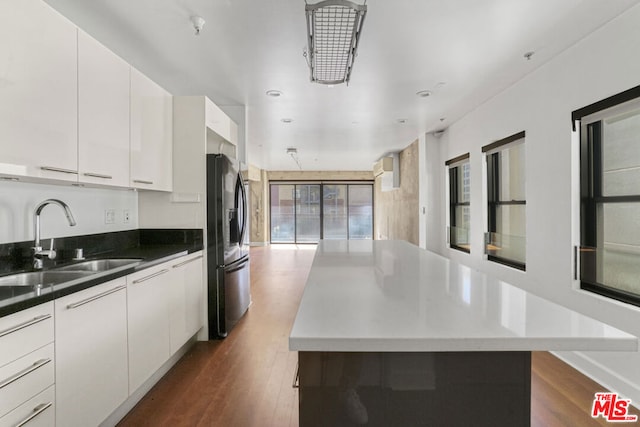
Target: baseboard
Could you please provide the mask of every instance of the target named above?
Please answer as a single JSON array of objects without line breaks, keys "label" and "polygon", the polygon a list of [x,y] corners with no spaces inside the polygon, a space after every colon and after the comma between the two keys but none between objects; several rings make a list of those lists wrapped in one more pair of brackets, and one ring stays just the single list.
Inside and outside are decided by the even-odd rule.
[{"label": "baseboard", "polygon": [[100,427],[112,427],[117,425],[142,399],[153,387],[188,351],[196,342],[195,336],[188,341],[156,371],[153,375],[134,392],[130,395],[128,399],[124,402],[108,417],[100,424]]},{"label": "baseboard", "polygon": [[269,246],[269,242],[250,242],[249,246]]},{"label": "baseboard", "polygon": [[631,404],[640,410],[640,385],[633,382],[599,362],[590,357],[585,352],[575,352],[551,352],[551,353],[583,374],[603,386],[604,389],[619,393],[624,398],[631,399]]}]

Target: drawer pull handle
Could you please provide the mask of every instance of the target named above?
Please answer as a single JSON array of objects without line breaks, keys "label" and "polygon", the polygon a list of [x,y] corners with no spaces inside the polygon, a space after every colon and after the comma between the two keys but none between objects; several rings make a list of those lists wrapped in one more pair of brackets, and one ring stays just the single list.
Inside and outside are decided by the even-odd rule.
[{"label": "drawer pull handle", "polygon": [[73,309],[81,306],[96,300],[104,297],[121,290],[126,288],[126,285],[121,285],[114,288],[104,292],[80,301],[75,303],[68,304],[66,309]]},{"label": "drawer pull handle", "polygon": [[45,315],[42,315],[20,324],[7,329],[0,332],[0,337],[2,337],[10,334],[43,321],[48,319],[52,317],[50,313]]},{"label": "drawer pull handle", "polygon": [[144,180],[134,179],[133,181],[134,183],[145,184],[152,185],[153,183],[153,181]]},{"label": "drawer pull handle", "polygon": [[296,389],[300,387],[299,378],[299,363],[297,363],[292,385],[292,388]]},{"label": "drawer pull handle", "polygon": [[41,166],[41,169],[47,171],[57,172],[71,174],[78,174],[78,171],[67,169],[60,168],[47,166]]},{"label": "drawer pull handle", "polygon": [[1,389],[9,385],[23,377],[38,369],[52,361],[48,358],[46,359],[42,359],[37,361],[30,366],[8,378],[1,382],[0,383],[0,389]]},{"label": "drawer pull handle", "polygon": [[83,174],[84,176],[97,178],[108,179],[113,179],[113,177],[114,176],[95,173],[93,173],[88,172]]},{"label": "drawer pull handle", "polygon": [[132,283],[135,284],[137,284],[151,279],[158,276],[166,273],[170,270],[167,269],[165,269],[150,275],[144,277],[133,281]]},{"label": "drawer pull handle", "polygon": [[199,256],[172,266],[172,268],[178,268],[195,261],[203,258],[202,254],[201,256]]},{"label": "drawer pull handle", "polygon": [[47,402],[49,403],[44,403],[39,405],[35,407],[30,415],[25,419],[16,425],[16,427],[22,427],[24,426],[39,415],[52,406],[53,402]]}]

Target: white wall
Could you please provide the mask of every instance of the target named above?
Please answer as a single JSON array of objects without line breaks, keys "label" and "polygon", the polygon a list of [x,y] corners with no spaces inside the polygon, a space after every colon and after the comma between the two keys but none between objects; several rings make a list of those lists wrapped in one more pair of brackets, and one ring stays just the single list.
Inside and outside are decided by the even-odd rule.
[{"label": "white wall", "polygon": [[444,171],[440,168],[442,139],[446,140],[446,133],[442,134],[437,137],[432,134],[422,134],[419,138],[419,177],[420,181],[419,194],[419,246],[437,253],[444,254],[442,244],[446,238],[446,227],[444,213],[445,182]]},{"label": "white wall", "polygon": [[[0,243],[34,240],[33,219],[35,205],[48,198],[57,198],[68,204],[77,223],[75,227],[70,227],[61,208],[54,205],[46,206],[41,214],[41,238],[62,237],[136,229],[138,229],[138,193],[128,189],[119,190],[79,187],[67,185],[51,185],[0,181]],[[105,212],[108,208],[115,211],[115,223],[105,225]],[[124,209],[130,212],[129,224],[124,223]]]},{"label": "white wall", "polygon": [[[444,239],[439,240],[438,251],[461,262],[636,335],[640,337],[640,308],[620,303],[579,290],[579,282],[573,279],[573,246],[579,243],[578,140],[571,127],[571,111],[640,84],[640,61],[636,58],[640,43],[640,6],[636,6],[598,30],[473,111],[450,127],[440,142],[439,176],[444,177],[446,160],[470,151],[471,179],[471,255],[448,248]],[[486,210],[483,200],[484,187],[482,146],[524,130],[526,133],[526,237],[527,271],[523,272],[484,260],[483,253],[483,233],[486,227]],[[561,354],[564,358],[605,386],[610,387],[632,399],[636,405],[640,402],[640,353],[577,352]],[[443,193],[439,199],[441,212],[445,211],[446,197]],[[446,226],[446,214],[440,220],[441,230]]]}]

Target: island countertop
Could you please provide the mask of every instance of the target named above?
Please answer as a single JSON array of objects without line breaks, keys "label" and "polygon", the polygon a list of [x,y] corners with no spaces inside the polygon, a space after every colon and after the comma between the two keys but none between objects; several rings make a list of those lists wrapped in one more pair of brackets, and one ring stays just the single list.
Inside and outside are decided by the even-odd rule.
[{"label": "island countertop", "polygon": [[323,241],[319,243],[289,340],[290,351],[309,351],[388,352],[541,351],[567,350],[582,351],[638,351],[638,339],[632,335],[456,262],[403,241]]}]

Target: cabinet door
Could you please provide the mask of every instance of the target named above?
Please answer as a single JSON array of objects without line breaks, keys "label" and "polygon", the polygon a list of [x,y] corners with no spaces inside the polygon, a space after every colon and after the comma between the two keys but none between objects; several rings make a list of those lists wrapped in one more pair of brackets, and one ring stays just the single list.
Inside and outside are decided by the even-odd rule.
[{"label": "cabinet door", "polygon": [[78,59],[79,135],[78,151],[79,155],[79,182],[125,187],[129,187],[129,110],[130,106],[129,91],[130,68],[128,64],[105,47],[82,31],[78,31]]},{"label": "cabinet door", "polygon": [[129,357],[129,387],[131,394],[170,358],[169,327],[169,285],[171,265],[166,263],[161,265],[138,272],[127,277]]},{"label": "cabinet door", "polygon": [[172,98],[170,94],[134,68],[131,68],[131,134],[130,138],[131,158],[131,186],[135,188],[156,190],[171,191],[172,187]]},{"label": "cabinet door", "polygon": [[128,397],[127,356],[126,279],[123,277],[55,300],[56,412],[56,426],[97,426],[118,407]]},{"label": "cabinet door", "polygon": [[77,32],[76,27],[41,0],[23,0],[19,1],[0,1],[0,153],[0,175],[35,177],[58,180],[77,181]]},{"label": "cabinet door", "polygon": [[173,354],[204,325],[204,318],[203,257],[202,252],[182,258],[173,263],[170,290],[171,309],[170,314],[171,330],[171,354]]}]

